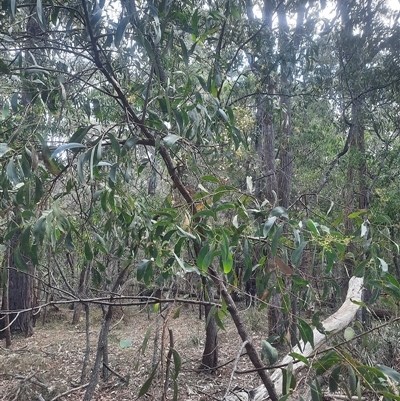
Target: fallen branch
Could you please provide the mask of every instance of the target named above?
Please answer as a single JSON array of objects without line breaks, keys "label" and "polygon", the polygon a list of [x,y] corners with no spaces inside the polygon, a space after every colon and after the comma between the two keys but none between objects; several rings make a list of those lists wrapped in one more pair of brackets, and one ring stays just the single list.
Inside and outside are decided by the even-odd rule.
[{"label": "fallen branch", "polygon": [[118,373],[105,363],[103,361],[103,366],[113,374],[117,377],[123,382],[127,384],[128,384],[128,379],[122,376]]},{"label": "fallen branch", "polygon": [[[325,332],[330,334],[322,334],[316,329],[313,330],[314,342],[314,349],[309,342],[305,346],[301,340],[300,346],[294,346],[291,352],[296,353],[308,358],[314,355],[317,351],[322,349],[330,336],[342,330],[348,326],[354,318],[360,306],[352,301],[361,302],[361,298],[363,283],[363,278],[352,277],[349,282],[349,286],[345,301],[337,311],[322,322]],[[268,393],[264,385],[262,385],[253,390],[241,392],[230,396],[225,399],[228,401],[260,401],[268,398]],[[277,369],[270,377],[273,382],[278,396],[282,396],[282,386],[283,378],[281,369]],[[279,365],[288,365],[289,363],[298,362],[293,365],[293,374],[306,365],[298,361],[290,355],[286,355]]]},{"label": "fallen branch", "polygon": [[73,388],[58,395],[51,399],[51,401],[55,401],[62,397],[63,397],[73,392],[86,388],[89,384],[90,383],[87,383],[85,384],[75,388]]}]

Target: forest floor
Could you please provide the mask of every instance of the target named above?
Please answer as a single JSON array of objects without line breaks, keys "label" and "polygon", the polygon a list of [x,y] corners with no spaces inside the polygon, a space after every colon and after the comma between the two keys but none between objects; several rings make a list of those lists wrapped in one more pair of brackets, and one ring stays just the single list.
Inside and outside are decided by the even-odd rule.
[{"label": "forest floor", "polygon": [[[182,364],[177,380],[178,400],[198,401],[213,400],[221,400],[228,389],[233,389],[238,386],[247,389],[255,388],[261,384],[256,373],[238,374],[232,375],[235,359],[241,350],[242,342],[230,317],[223,318],[224,330],[219,330],[218,342],[220,368],[212,375],[199,371],[205,338],[205,320],[199,320],[197,308],[185,306],[181,308],[171,308],[170,312],[164,312],[162,318],[159,313],[142,311],[133,306],[121,319],[114,319],[109,336],[109,366],[124,380],[111,373],[107,381],[100,380],[92,401],[114,401],[137,400],[140,389],[152,373],[152,362],[155,357],[159,362],[157,372],[147,393],[142,399],[153,400],[161,400],[165,381],[166,361],[169,348],[169,330],[173,333],[174,348],[179,354]],[[11,348],[6,349],[4,342],[0,342],[0,401],[51,401],[62,400],[77,401],[83,399],[85,388],[79,388],[86,343],[84,312],[82,322],[77,325],[72,326],[72,311],[61,309],[57,311],[48,311],[46,321],[43,326],[40,317],[36,326],[34,335],[29,338],[14,336]],[[259,311],[255,308],[244,308],[240,313],[250,330],[255,346],[260,350],[261,340],[266,338],[266,310]],[[90,338],[90,359],[88,374],[93,366],[101,320],[101,312],[93,307],[91,311]],[[253,367],[245,354],[239,361],[236,370],[243,371]],[[166,399],[173,400],[173,380],[171,374]],[[158,344],[155,344],[155,334],[158,330]],[[63,396],[59,395],[74,390]],[[173,362],[171,368],[173,373]]]}]

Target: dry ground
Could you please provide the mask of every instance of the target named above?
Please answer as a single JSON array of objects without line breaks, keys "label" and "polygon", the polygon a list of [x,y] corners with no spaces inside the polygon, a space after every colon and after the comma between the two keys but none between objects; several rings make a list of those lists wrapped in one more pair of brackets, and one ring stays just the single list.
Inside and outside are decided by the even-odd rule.
[{"label": "dry ground", "polygon": [[[164,313],[164,319],[154,312],[149,315],[135,307],[126,308],[123,320],[114,321],[109,336],[109,363],[111,368],[121,376],[129,380],[128,385],[112,374],[106,382],[100,381],[93,400],[100,401],[115,400],[119,401],[136,400],[140,389],[150,375],[155,346],[154,341],[157,324],[160,332],[156,355],[160,361],[159,368],[152,385],[144,399],[151,400],[161,400],[164,378],[166,356],[168,351],[168,329],[172,330],[175,348],[182,359],[182,367],[178,379],[178,400],[221,400],[228,388],[241,387],[249,389],[259,386],[260,382],[256,374],[235,374],[231,383],[230,379],[235,359],[241,348],[242,343],[230,318],[224,318],[225,331],[219,331],[219,359],[221,367],[213,376],[198,371],[204,344],[204,321],[198,320],[198,309],[185,306],[180,309],[179,317],[175,317],[177,306],[169,313]],[[47,321],[44,326],[39,321],[33,336],[29,338],[14,336],[12,347],[6,350],[4,342],[0,344],[0,401],[66,400],[73,401],[82,400],[85,390],[78,389],[85,348],[85,331],[84,320],[77,326],[71,326],[72,312],[62,308],[59,312],[49,312]],[[255,343],[259,349],[261,339],[266,338],[266,312],[251,308],[240,312],[250,330]],[[89,373],[94,360],[101,319],[99,310],[92,306],[90,331],[91,351]],[[238,370],[244,370],[252,368],[247,356],[242,356],[238,364]],[[121,349],[120,340],[132,339],[131,347]],[[173,384],[171,379],[166,399],[173,399]],[[147,331],[151,332],[144,354],[141,353]],[[58,396],[71,389],[75,390],[62,397]]]}]

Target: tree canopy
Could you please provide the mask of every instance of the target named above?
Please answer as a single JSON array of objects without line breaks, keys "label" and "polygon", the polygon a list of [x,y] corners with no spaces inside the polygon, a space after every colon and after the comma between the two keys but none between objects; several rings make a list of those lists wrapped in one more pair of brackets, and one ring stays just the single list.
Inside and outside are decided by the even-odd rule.
[{"label": "tree canopy", "polygon": [[[147,292],[148,302],[158,305],[161,298],[184,302],[194,294],[181,284],[192,276],[198,302],[204,306],[206,339],[201,369],[214,372],[218,368],[217,333],[228,317],[233,320],[267,395],[274,401],[296,390],[295,360],[312,369],[308,385],[312,400],[323,399],[317,376],[329,376],[329,390],[334,393],[340,385],[348,397],[371,390],[386,399],[399,399],[393,385],[400,377],[394,367],[346,355],[339,343],[316,355],[315,341],[319,332],[326,341],[330,333],[330,320],[324,320],[328,303],[333,313],[356,287],[356,305],[347,322],[348,326],[359,308],[355,332],[349,325],[345,338],[347,343],[366,337],[374,328],[370,315],[385,301],[394,317],[399,299],[398,160],[400,124],[399,13],[386,1],[315,1],[163,0],[145,1],[131,0],[29,1],[3,0],[0,16],[0,106],[2,110],[0,130],[0,240],[2,264],[2,329],[10,346],[12,329],[31,335],[37,308],[52,301],[74,303],[76,316],[95,299],[104,301],[102,330],[85,400],[90,401],[103,364],[107,365],[107,337],[116,300],[121,299],[123,285],[130,279]],[[246,290],[268,313],[268,328],[261,353],[257,351],[235,305]],[[272,378],[261,359],[277,365],[277,343],[286,343],[298,348]],[[169,361],[174,360],[176,383],[181,357],[172,346]],[[157,364],[138,394],[145,395],[155,376]],[[161,289],[175,290],[165,297]],[[48,283],[40,278],[47,272]]]}]

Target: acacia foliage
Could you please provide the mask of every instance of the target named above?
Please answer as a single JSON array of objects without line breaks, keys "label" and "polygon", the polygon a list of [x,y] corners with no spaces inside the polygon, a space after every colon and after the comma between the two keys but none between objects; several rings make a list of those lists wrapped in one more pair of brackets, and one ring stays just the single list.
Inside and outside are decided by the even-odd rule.
[{"label": "acacia foliage", "polygon": [[[41,1],[33,3],[12,0],[5,1],[0,24],[3,47],[0,57],[2,116],[1,170],[3,242],[6,246],[17,231],[22,233],[13,252],[16,268],[27,272],[29,264],[39,267],[43,261],[45,244],[55,256],[73,252],[80,267],[91,265],[93,287],[100,288],[124,267],[147,285],[158,284],[191,271],[208,278],[210,266],[216,265],[231,285],[238,286],[234,260],[243,263],[243,281],[256,272],[260,295],[275,287],[283,296],[282,311],[290,313],[290,300],[285,291],[285,274],[291,277],[293,290],[304,307],[315,295],[311,289],[315,283],[307,273],[319,272],[324,296],[340,289],[334,278],[335,265],[351,260],[354,276],[365,276],[377,299],[381,288],[398,298],[399,283],[389,271],[387,259],[396,248],[396,238],[386,242],[384,235],[390,218],[362,210],[345,217],[356,221],[354,232],[342,233],[343,209],[331,207],[341,199],[329,193],[343,185],[345,175],[339,170],[330,182],[328,160],[335,160],[338,144],[346,145],[340,133],[346,127],[346,112],[352,89],[345,81],[354,82],[363,96],[368,125],[371,184],[391,182],[390,177],[380,178],[386,158],[395,163],[392,151],[397,145],[398,126],[395,113],[388,113],[377,121],[377,117],[389,104],[397,108],[398,82],[390,78],[397,65],[386,53],[392,54],[398,35],[397,29],[373,24],[374,30],[363,45],[369,48],[371,39],[380,42],[380,50],[361,74],[347,69],[334,54],[346,46],[336,20],[319,20],[317,2],[307,3],[307,16],[303,34],[291,29],[291,40],[302,38],[292,59],[285,61],[294,71],[291,93],[293,100],[293,143],[298,145],[294,155],[295,179],[293,198],[304,204],[303,192],[316,192],[315,171],[326,170],[328,200],[318,204],[319,211],[336,215],[333,223],[303,215],[292,221],[286,209],[255,198],[254,189],[259,176],[253,150],[257,141],[254,107],[257,94],[267,96],[273,122],[278,129],[283,120],[278,84],[272,86],[277,93],[261,93],[265,88],[260,79],[278,80],[280,52],[272,52],[279,38],[266,30],[261,19],[248,17],[251,4],[234,1],[214,2],[167,1],[153,2],[124,1],[120,3],[87,1],[62,3]],[[319,374],[335,366],[331,377],[340,378],[344,369],[357,367],[358,383],[382,381],[382,369],[370,370],[340,357],[338,352],[323,355]],[[300,318],[298,338],[309,344],[313,341],[310,323]],[[300,271],[304,250],[317,256],[305,275]],[[284,11],[294,16],[306,2],[295,2]],[[270,283],[270,260],[278,269],[277,282]],[[225,304],[214,316],[219,324],[228,311]],[[295,159],[306,153],[314,155],[304,165]],[[371,238],[366,238],[371,223],[376,229]],[[350,393],[357,389],[351,374]],[[311,322],[318,327],[318,313]],[[375,152],[382,156],[376,166]]]}]

